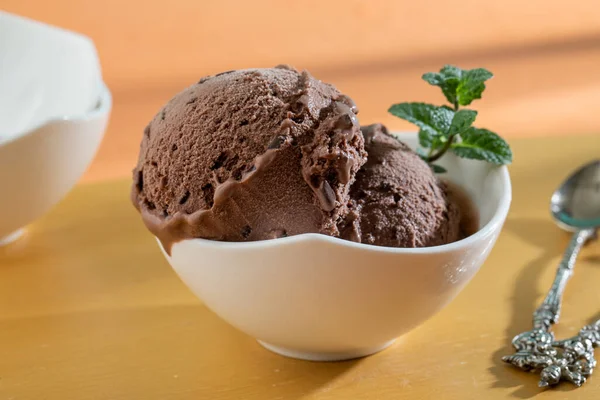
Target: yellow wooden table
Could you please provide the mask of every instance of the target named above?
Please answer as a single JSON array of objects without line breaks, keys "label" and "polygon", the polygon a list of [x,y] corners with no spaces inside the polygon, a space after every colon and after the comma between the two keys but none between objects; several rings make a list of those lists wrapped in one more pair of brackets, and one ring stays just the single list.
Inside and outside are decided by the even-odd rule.
[{"label": "yellow wooden table", "polygon": [[[546,139],[521,139],[513,141],[516,162],[511,168],[515,197],[504,231],[485,266],[453,303],[427,323],[405,336],[388,350],[365,359],[339,363],[314,363],[287,359],[264,350],[255,341],[225,324],[193,297],[168,266],[128,200],[128,182],[122,181],[81,185],[58,207],[30,228],[25,238],[0,250],[0,399],[90,400],[95,399],[195,399],[235,400],[244,399],[502,399],[507,398],[600,399],[600,371],[579,390],[568,384],[543,392],[536,387],[536,376],[510,368],[500,361],[501,356],[511,352],[510,337],[530,327],[531,313],[549,286],[556,266],[570,236],[553,225],[548,214],[548,199],[555,185],[576,165],[600,156],[599,136]],[[584,248],[566,295],[562,320],[556,330],[559,337],[574,334],[583,324],[600,317],[600,243],[595,242]]]}]

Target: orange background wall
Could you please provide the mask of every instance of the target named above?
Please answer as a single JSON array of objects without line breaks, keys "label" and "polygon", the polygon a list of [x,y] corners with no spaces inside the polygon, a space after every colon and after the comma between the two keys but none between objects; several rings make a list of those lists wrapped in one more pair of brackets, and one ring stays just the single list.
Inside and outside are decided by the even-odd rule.
[{"label": "orange background wall", "polygon": [[310,70],[316,77],[333,83],[357,102],[361,110],[359,116],[363,123],[384,122],[394,129],[411,129],[410,125],[387,115],[387,107],[394,102],[414,100],[441,101],[439,93],[419,79],[422,73],[452,62],[463,67],[485,66],[497,75],[489,84],[484,100],[474,104],[480,111],[479,123],[508,137],[571,134],[598,134],[600,130],[600,3],[596,0],[577,1],[551,0],[465,0],[461,1],[411,0],[307,0],[295,2],[281,0],[225,1],[174,0],[168,1],[0,0],[1,9],[87,34],[95,41],[100,55],[105,79],[114,96],[112,119],[100,152],[84,179],[95,180],[128,176],[135,161],[142,129],[162,104],[178,91],[205,75],[235,68],[264,67],[285,63]]}]

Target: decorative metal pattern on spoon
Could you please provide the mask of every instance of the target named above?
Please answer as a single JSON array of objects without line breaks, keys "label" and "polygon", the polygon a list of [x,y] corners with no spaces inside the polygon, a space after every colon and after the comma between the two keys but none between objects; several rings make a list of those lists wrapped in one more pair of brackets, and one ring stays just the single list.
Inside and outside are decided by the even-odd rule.
[{"label": "decorative metal pattern on spoon", "polygon": [[594,357],[594,347],[600,346],[600,320],[583,328],[577,336],[564,340],[556,341],[550,329],[552,325],[558,322],[564,290],[567,282],[572,274],[577,255],[586,240],[594,235],[594,230],[583,230],[575,234],[566,251],[563,259],[557,271],[555,279],[550,291],[541,305],[534,311],[533,322],[534,329],[517,335],[511,342],[517,351],[515,355],[504,356],[502,360],[526,371],[540,371],[541,377],[538,386],[543,387],[558,384],[562,379],[571,382],[580,387],[592,373],[597,363]]}]

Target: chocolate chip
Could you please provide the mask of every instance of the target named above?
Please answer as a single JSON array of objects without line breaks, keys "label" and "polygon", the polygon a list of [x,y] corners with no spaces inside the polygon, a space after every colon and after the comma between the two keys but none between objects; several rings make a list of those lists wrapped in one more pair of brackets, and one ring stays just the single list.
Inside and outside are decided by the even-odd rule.
[{"label": "chocolate chip", "polygon": [[286,139],[286,137],[282,136],[278,136],[274,138],[268,146],[268,149],[279,149]]},{"label": "chocolate chip", "polygon": [[338,173],[336,169],[332,168],[331,168],[326,171],[325,178],[326,181],[330,182],[330,186],[333,182],[334,185],[336,180],[337,182],[337,177]]},{"label": "chocolate chip", "polygon": [[318,189],[320,186],[321,179],[320,175],[315,174],[310,177],[310,184],[313,189]]},{"label": "chocolate chip", "polygon": [[244,120],[240,121],[239,125],[241,126],[245,126],[249,124],[249,121],[246,119],[242,119]]},{"label": "chocolate chip", "polygon": [[394,193],[393,196],[394,202],[397,203],[401,200],[401,198],[400,194],[396,193]]},{"label": "chocolate chip", "polygon": [[320,202],[322,209],[327,212],[332,211],[335,207],[336,196],[334,191],[331,186],[327,181],[323,181],[321,187],[317,191],[317,196]]},{"label": "chocolate chip", "polygon": [[161,112],[160,118],[162,119],[160,120],[165,120],[166,114],[166,110],[164,107]]},{"label": "chocolate chip", "polygon": [[144,202],[146,206],[149,210],[155,210],[156,208],[155,203],[152,202],[147,199],[145,199]]},{"label": "chocolate chip", "polygon": [[179,200],[179,204],[181,205],[185,204],[188,200],[190,196],[190,192],[188,191],[186,191],[182,198]]},{"label": "chocolate chip", "polygon": [[280,95],[278,88],[278,86],[274,83],[269,83],[269,86],[270,94],[275,97],[279,97]]},{"label": "chocolate chip", "polygon": [[202,84],[206,82],[207,81],[212,78],[212,76],[209,76],[201,78],[198,82],[198,84]]},{"label": "chocolate chip", "polygon": [[164,175],[161,179],[160,183],[160,187],[163,189],[167,186],[168,182],[168,178],[165,176]]},{"label": "chocolate chip", "polygon": [[240,180],[242,179],[242,170],[243,169],[239,168],[235,170],[234,170],[231,175],[234,179],[239,181]]},{"label": "chocolate chip", "polygon": [[186,103],[186,105],[192,104],[196,102],[198,99],[197,97],[193,97],[189,99]]},{"label": "chocolate chip", "polygon": [[144,130],[144,135],[148,138],[150,138],[151,132],[151,130],[150,125],[147,125]]},{"label": "chocolate chip", "polygon": [[337,169],[337,177],[339,181],[344,184],[350,182],[353,163],[353,159],[343,153],[339,158]]},{"label": "chocolate chip", "polygon": [[138,192],[142,192],[144,187],[143,170],[139,170],[137,173],[137,178],[136,187],[138,191]]},{"label": "chocolate chip", "polygon": [[248,225],[247,225],[243,227],[240,233],[244,239],[248,239],[249,237],[252,232],[252,228]]},{"label": "chocolate chip", "polygon": [[226,153],[224,152],[222,152],[218,157],[212,164],[210,167],[211,170],[215,170],[221,168],[225,162],[226,162],[228,157]]},{"label": "chocolate chip", "polygon": [[178,148],[177,144],[173,144],[171,148],[171,151],[174,152],[178,150]]}]

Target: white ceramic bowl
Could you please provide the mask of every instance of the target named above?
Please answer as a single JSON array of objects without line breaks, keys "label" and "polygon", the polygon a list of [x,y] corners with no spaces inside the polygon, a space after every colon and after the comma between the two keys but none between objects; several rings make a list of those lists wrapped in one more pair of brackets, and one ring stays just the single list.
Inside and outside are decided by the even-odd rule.
[{"label": "white ceramic bowl", "polygon": [[51,119],[67,115],[82,115],[95,107],[102,92],[102,84],[99,60],[93,42],[85,36],[15,15],[0,11],[0,137],[11,137],[29,131]]},{"label": "white ceramic bowl", "polygon": [[[303,359],[325,361],[348,359],[368,355],[387,347],[397,338],[430,318],[452,300],[476,273],[487,257],[502,229],[511,201],[511,186],[507,167],[492,167],[487,163],[461,159],[449,154],[439,162],[448,169],[447,178],[463,187],[471,196],[480,214],[480,230],[472,236],[457,242],[437,247],[410,249],[380,247],[355,243],[319,234],[307,234],[267,241],[240,243],[229,243],[195,239],[176,243],[167,259],[186,285],[212,310],[227,322],[255,338],[265,347],[283,355]],[[417,143],[416,134],[400,134],[400,138],[414,148]]]},{"label": "white ceramic bowl", "polygon": [[22,232],[21,228],[38,218],[63,198],[76,183],[92,160],[102,139],[109,116],[112,103],[110,92],[102,81],[98,59],[93,43],[86,37],[0,11],[0,245],[15,239]]}]

